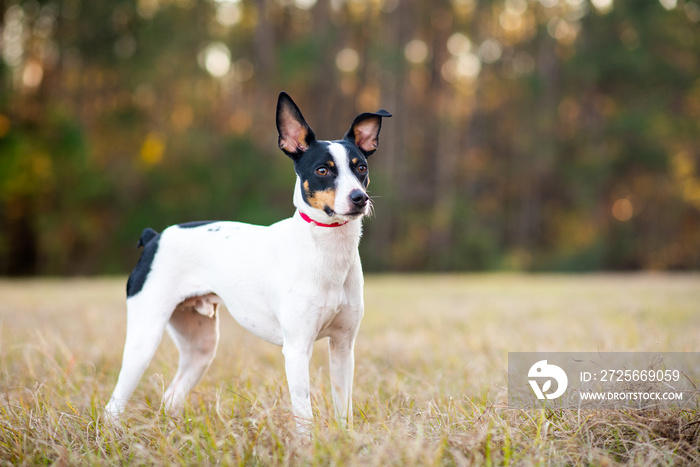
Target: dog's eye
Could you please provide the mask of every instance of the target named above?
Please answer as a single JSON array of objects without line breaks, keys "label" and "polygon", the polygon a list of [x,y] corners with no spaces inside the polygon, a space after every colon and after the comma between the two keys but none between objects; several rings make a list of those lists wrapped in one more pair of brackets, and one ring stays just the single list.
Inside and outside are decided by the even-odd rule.
[{"label": "dog's eye", "polygon": [[366,165],[360,165],[357,167],[357,171],[361,174],[366,174],[368,169]]},{"label": "dog's eye", "polygon": [[329,170],[325,167],[320,167],[315,170],[316,174],[320,176],[325,176],[329,174]]}]

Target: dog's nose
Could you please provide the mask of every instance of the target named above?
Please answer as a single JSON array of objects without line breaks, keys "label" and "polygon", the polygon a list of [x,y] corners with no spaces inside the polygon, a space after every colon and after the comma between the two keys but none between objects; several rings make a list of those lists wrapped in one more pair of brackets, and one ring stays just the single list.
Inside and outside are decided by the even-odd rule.
[{"label": "dog's nose", "polygon": [[356,190],[351,191],[349,196],[352,203],[356,206],[360,208],[364,207],[369,199],[368,195],[363,191],[359,189],[354,189]]}]

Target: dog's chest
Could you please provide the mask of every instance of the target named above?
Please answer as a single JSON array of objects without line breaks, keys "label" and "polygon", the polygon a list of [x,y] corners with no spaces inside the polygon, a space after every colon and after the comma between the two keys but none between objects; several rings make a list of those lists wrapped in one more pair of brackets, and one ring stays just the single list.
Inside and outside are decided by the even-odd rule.
[{"label": "dog's chest", "polygon": [[349,317],[345,315],[351,312],[350,302],[347,292],[343,286],[338,288],[321,290],[317,291],[316,298],[310,301],[311,305],[306,312],[308,321],[314,322],[317,335],[317,338],[324,337],[325,333],[337,320],[346,321]]},{"label": "dog's chest", "polygon": [[319,308],[326,310],[331,314],[340,308],[348,305],[348,300],[346,292],[343,286],[331,288],[322,291],[318,294],[319,298],[318,303]]},{"label": "dog's chest", "polygon": [[335,256],[323,258],[306,265],[305,274],[299,284],[303,297],[301,301],[308,304],[308,308],[305,312],[310,320],[316,321],[316,329],[320,331],[330,325],[339,313],[346,313],[352,304],[356,305],[361,299],[361,289],[354,285],[356,279],[352,272],[359,267],[359,260],[357,255],[353,256],[349,255],[343,258]]}]

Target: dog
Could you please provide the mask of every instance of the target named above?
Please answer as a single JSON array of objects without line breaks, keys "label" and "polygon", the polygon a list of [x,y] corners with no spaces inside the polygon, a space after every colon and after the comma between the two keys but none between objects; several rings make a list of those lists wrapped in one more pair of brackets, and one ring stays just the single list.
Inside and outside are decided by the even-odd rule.
[{"label": "dog", "polygon": [[354,370],[354,344],[364,311],[363,292],[364,282],[358,247],[362,231],[362,218],[370,212],[372,204],[367,192],[369,181],[367,159],[377,150],[383,118],[392,117],[386,110],[357,115],[343,139],[335,141],[319,141],[290,96],[283,92],[279,95],[276,111],[279,148],[292,159],[296,175],[293,201],[296,211],[293,216],[267,227],[235,222],[204,221],[174,225],[159,233],[147,227],[140,237],[141,257],[127,281],[127,329],[122,366],[115,389],[104,411],[108,421],[118,420],[154,354],[166,328],[179,350],[178,371],[163,397],[164,408],[174,415],[180,411],[188,394],[206,372],[216,353],[219,336],[219,305],[223,304],[240,325],[260,338],[282,347],[293,413],[298,431],[306,434],[313,421],[310,393],[309,367],[314,341],[329,337],[330,370],[335,413],[342,426],[352,425],[352,386]]}]

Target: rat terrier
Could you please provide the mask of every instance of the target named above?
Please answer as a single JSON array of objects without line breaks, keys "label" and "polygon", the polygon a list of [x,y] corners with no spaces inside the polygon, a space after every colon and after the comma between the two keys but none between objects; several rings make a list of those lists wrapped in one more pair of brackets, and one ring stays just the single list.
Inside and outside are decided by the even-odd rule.
[{"label": "rat terrier", "polygon": [[241,326],[265,340],[281,346],[294,416],[299,432],[306,432],[313,420],[310,392],[309,365],[314,341],[329,337],[330,369],[335,412],[341,424],[352,423],[352,384],[354,369],[354,344],[364,310],[363,295],[363,277],[358,247],[362,229],[361,220],[372,209],[367,190],[369,183],[367,158],[377,150],[382,119],[392,115],[385,110],[358,115],[341,141],[318,141],[296,105],[286,93],[281,93],[277,102],[276,120],[279,148],[292,159],[297,177],[293,198],[296,209],[294,216],[267,227],[234,222],[193,222],[171,226],[159,234],[151,229],[145,229],[138,243],[143,252],[127,283],[127,332],[122,365],[117,384],[105,411],[109,421],[118,419],[159,345],[164,329],[168,330],[179,351],[178,371],[164,395],[165,409],[174,414],[180,410],[187,395],[204,374],[215,356],[219,337],[217,308],[222,303]]}]

